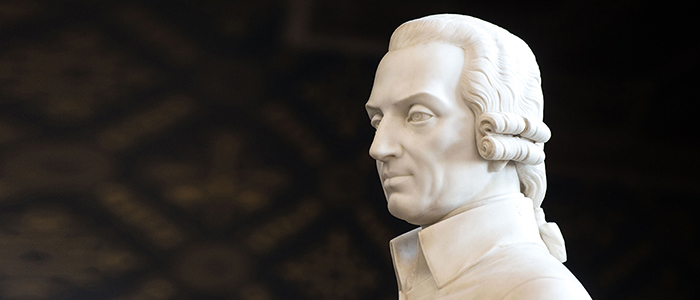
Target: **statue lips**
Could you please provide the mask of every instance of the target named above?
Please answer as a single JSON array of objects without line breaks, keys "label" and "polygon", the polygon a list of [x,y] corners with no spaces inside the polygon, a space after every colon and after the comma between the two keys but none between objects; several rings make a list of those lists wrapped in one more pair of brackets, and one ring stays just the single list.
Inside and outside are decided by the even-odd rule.
[{"label": "statue lips", "polygon": [[383,183],[384,188],[387,189],[396,190],[396,188],[400,186],[409,182],[409,177],[413,175],[407,174],[403,174],[391,172],[388,173],[385,173],[382,177],[384,178]]}]

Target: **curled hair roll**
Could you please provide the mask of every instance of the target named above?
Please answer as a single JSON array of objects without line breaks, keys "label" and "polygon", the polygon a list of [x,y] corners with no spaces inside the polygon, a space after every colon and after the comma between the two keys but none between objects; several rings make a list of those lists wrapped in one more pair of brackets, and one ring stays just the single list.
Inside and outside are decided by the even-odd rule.
[{"label": "curled hair roll", "polygon": [[545,158],[544,152],[539,146],[532,142],[516,136],[491,134],[488,134],[481,139],[479,144],[478,149],[482,157],[488,160],[511,160],[525,164],[532,165],[536,165],[542,163]]},{"label": "curled hair roll", "polygon": [[479,130],[483,136],[492,133],[520,136],[536,143],[544,143],[548,141],[551,136],[551,131],[543,122],[531,119],[514,113],[494,112],[482,113],[478,122]]}]

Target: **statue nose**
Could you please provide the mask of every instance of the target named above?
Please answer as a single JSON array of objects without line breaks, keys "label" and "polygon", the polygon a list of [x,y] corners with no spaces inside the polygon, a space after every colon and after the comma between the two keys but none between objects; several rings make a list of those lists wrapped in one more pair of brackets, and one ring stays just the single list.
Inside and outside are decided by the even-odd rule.
[{"label": "statue nose", "polygon": [[383,120],[379,125],[369,151],[370,156],[376,160],[381,161],[385,161],[393,157],[398,157],[401,155],[402,149],[397,137],[396,130],[392,130],[390,123],[385,123]]}]

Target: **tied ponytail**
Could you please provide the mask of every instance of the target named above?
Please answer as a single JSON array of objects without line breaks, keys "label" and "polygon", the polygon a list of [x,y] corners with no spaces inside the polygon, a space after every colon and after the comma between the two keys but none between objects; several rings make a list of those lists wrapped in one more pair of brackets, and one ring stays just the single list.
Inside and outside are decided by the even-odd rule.
[{"label": "tied ponytail", "polygon": [[[545,157],[542,145],[551,138],[551,130],[542,122],[511,113],[489,112],[481,115],[478,120],[478,130],[483,135],[478,146],[480,154],[487,160],[515,161],[518,169],[529,168],[543,169],[543,164]],[[533,191],[528,191],[530,187],[526,187],[525,194],[533,199],[535,218],[542,239],[551,254],[561,262],[565,262],[567,258],[563,236],[557,224],[552,222],[546,222],[544,211],[540,206],[544,195],[539,196]]]}]

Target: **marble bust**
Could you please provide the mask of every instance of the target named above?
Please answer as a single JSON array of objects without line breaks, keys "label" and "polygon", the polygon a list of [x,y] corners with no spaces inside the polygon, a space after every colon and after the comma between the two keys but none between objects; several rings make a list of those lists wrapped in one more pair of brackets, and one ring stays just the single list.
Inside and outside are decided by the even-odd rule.
[{"label": "marble bust", "polygon": [[563,264],[566,259],[563,237],[556,224],[546,222],[541,206],[546,189],[543,145],[550,137],[550,130],[543,122],[543,104],[539,68],[532,52],[522,40],[498,26],[470,16],[444,14],[429,16],[404,23],[392,34],[388,51],[379,64],[366,109],[376,132],[369,153],[375,159],[390,213],[395,216],[419,227],[392,240],[390,246],[401,299],[591,299],[585,289]]}]

